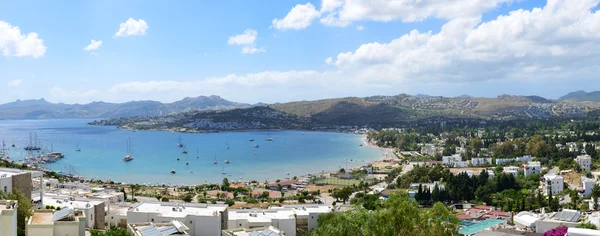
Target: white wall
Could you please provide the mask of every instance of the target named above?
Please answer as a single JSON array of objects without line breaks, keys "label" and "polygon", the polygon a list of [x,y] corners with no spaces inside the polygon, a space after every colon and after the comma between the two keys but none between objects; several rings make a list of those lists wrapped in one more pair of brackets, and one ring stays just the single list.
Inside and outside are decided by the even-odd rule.
[{"label": "white wall", "polygon": [[[183,222],[190,230],[190,235],[200,236],[204,236],[221,235],[221,220],[220,215],[216,216],[188,216],[187,221]],[[192,222],[190,225],[190,221]]]},{"label": "white wall", "polygon": [[54,230],[53,225],[34,225],[33,227],[27,226],[26,232],[26,236],[53,236],[54,234]]},{"label": "white wall", "polygon": [[318,227],[318,222],[317,220],[319,215],[321,214],[317,213],[316,213],[312,212],[314,213],[309,213],[308,222],[308,228],[309,232],[313,230],[313,229]]},{"label": "white wall", "polygon": [[277,228],[283,231],[284,231],[286,236],[296,236],[296,220],[292,218],[293,219],[273,219],[272,221],[272,225]]},{"label": "white wall", "polygon": [[81,236],[80,231],[80,227],[79,222],[55,222],[54,227],[54,235],[59,236],[74,236],[78,235]]},{"label": "white wall", "polygon": [[[0,191],[3,191],[5,193],[11,193],[12,191],[12,179],[11,177],[7,177],[5,178],[0,178]],[[6,187],[6,192],[5,190]]]},{"label": "white wall", "polygon": [[9,210],[7,211],[12,211],[12,214],[11,214],[7,212],[1,215],[0,218],[0,235],[3,236],[16,236],[17,234],[17,216],[16,209],[17,205],[15,203],[15,209],[13,210]]}]

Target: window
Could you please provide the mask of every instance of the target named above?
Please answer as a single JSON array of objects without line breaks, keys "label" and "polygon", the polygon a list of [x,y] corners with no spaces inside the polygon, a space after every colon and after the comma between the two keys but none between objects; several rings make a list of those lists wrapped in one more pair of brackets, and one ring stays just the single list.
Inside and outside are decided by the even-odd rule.
[{"label": "window", "polygon": [[7,186],[4,186],[4,193],[5,193],[9,192],[7,190]]},{"label": "window", "polygon": [[191,220],[190,223],[191,224],[193,224]]},{"label": "window", "polygon": [[154,219],[152,217],[151,222],[154,222]]}]

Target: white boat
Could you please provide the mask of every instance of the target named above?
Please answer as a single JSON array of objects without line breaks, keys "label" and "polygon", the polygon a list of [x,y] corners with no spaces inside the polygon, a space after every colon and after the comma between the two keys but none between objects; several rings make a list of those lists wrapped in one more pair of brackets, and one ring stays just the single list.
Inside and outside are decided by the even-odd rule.
[{"label": "white boat", "polygon": [[186,165],[189,165],[189,163],[190,162],[186,161]]},{"label": "white boat", "polygon": [[214,159],[213,164],[218,164],[216,157],[216,153]]},{"label": "white boat", "polygon": [[81,150],[78,145],[78,141],[77,143],[75,151],[78,152],[82,151]]},{"label": "white boat", "polygon": [[131,144],[130,137],[127,141],[127,152],[128,154],[124,156],[123,161],[128,162],[134,159],[133,155],[131,153]]},{"label": "white boat", "polygon": [[252,146],[255,148],[259,148],[259,145],[256,144]]},{"label": "white boat", "polygon": [[196,158],[199,158],[199,152],[197,147],[197,153]]},{"label": "white boat", "polygon": [[179,147],[183,147],[182,140],[181,136],[179,136],[177,146]]},{"label": "white boat", "polygon": [[183,150],[182,153],[184,154],[188,154],[188,152],[185,146],[183,146]]},{"label": "white boat", "polygon": [[171,174],[175,174],[177,172],[175,170],[171,170],[170,172]]},{"label": "white boat", "polygon": [[226,159],[224,163],[226,164],[230,164],[231,163],[227,160]]}]

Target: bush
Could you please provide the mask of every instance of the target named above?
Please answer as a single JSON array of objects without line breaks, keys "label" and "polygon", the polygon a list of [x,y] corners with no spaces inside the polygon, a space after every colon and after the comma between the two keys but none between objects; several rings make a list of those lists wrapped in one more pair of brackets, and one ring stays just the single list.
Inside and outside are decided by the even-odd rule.
[{"label": "bush", "polygon": [[231,199],[228,199],[224,202],[228,205],[231,206],[235,205],[235,201]]},{"label": "bush", "polygon": [[279,198],[279,203],[282,203],[286,200],[284,198]]},{"label": "bush", "polygon": [[257,204],[258,202],[258,200],[253,198],[247,198],[246,203],[251,204]]},{"label": "bush", "polygon": [[164,197],[160,200],[163,202],[169,202],[169,198],[165,197]]}]

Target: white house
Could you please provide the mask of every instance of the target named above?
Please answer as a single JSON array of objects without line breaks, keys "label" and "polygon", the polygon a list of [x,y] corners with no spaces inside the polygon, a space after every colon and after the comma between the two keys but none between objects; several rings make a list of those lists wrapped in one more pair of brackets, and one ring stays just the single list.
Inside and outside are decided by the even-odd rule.
[{"label": "white house", "polygon": [[582,171],[590,171],[592,162],[591,156],[587,155],[579,155],[581,156],[577,156],[575,160],[579,165]]},{"label": "white house", "polygon": [[43,206],[52,206],[56,208],[60,207],[61,209],[68,208],[72,208],[75,210],[81,211],[86,215],[84,224],[86,228],[103,229],[105,225],[106,206],[105,202],[101,201],[91,200],[83,198],[75,198],[71,196],[60,195],[48,193],[44,194],[43,203],[42,201]]},{"label": "white house", "polygon": [[442,159],[442,163],[449,167],[454,167],[456,163],[457,162],[461,162],[462,160],[462,158],[460,154],[455,154],[451,156],[443,156]]},{"label": "white house", "polygon": [[222,232],[222,236],[268,236],[284,236],[283,232],[280,230],[272,226],[268,226],[270,227],[262,227],[250,229],[240,228],[223,230]]},{"label": "white house", "polygon": [[507,174],[512,174],[515,178],[518,175],[519,167],[515,166],[508,166],[503,168],[503,172]]},{"label": "white house", "polygon": [[586,197],[590,196],[593,188],[596,183],[596,181],[592,179],[587,179],[589,178],[582,177],[581,180],[582,180],[582,184],[584,191],[583,196]]},{"label": "white house", "polygon": [[492,158],[472,158],[471,161],[471,165],[474,166],[489,165],[493,164],[492,163]]},{"label": "white house", "polygon": [[32,194],[35,190],[32,183],[34,178],[39,178],[39,181],[43,181],[42,176],[42,172],[38,171],[21,170],[17,169],[4,168],[0,168],[0,190],[6,193],[11,193],[15,190],[19,190],[25,196],[31,199],[32,198]]},{"label": "white house", "polygon": [[309,232],[318,227],[318,222],[317,220],[319,215],[332,212],[332,208],[328,206],[322,205],[284,205],[280,207],[276,207],[272,206],[268,209],[277,209],[282,210],[291,209],[295,213],[296,221],[296,229],[300,228],[304,231]]},{"label": "white house", "polygon": [[501,159],[496,159],[496,165],[502,165],[504,163],[512,162],[516,160],[513,158],[499,158]]},{"label": "white house", "polygon": [[227,229],[246,228],[250,228],[267,227],[272,226],[277,228],[284,232],[288,236],[296,236],[296,220],[294,216],[294,211],[290,209],[237,209],[233,210],[229,209],[228,214]]},{"label": "white house", "polygon": [[36,210],[28,220],[25,231],[27,236],[45,236],[54,235],[85,236],[85,214],[80,211],[76,211],[71,208],[66,208],[56,212],[49,210]]},{"label": "white house", "polygon": [[105,221],[108,226],[114,226],[124,228],[127,226],[127,214],[132,204],[128,203],[122,203],[117,205],[113,204],[108,206],[108,210],[105,219]]},{"label": "white house", "polygon": [[541,163],[539,162],[530,162],[527,164],[523,164],[524,170],[524,175],[526,176],[534,174],[540,174],[541,172]]},{"label": "white house", "polygon": [[0,235],[5,236],[17,236],[17,201],[7,200],[0,200]]},{"label": "white house", "polygon": [[515,161],[525,162],[529,162],[533,160],[533,157],[529,155],[527,155],[523,156],[514,158],[517,160]]},{"label": "white house", "polygon": [[545,175],[544,176],[544,181],[542,184],[543,189],[544,189],[546,194],[550,193],[551,191],[553,195],[555,195],[563,191],[564,185],[564,180],[562,176],[551,174],[547,174]]},{"label": "white house", "polygon": [[127,213],[127,223],[130,224],[151,222],[149,223],[167,223],[175,220],[183,222],[189,229],[189,234],[193,236],[203,236],[220,235],[222,229],[227,228],[227,205],[221,204],[188,204],[166,203],[140,203],[132,206]]}]

